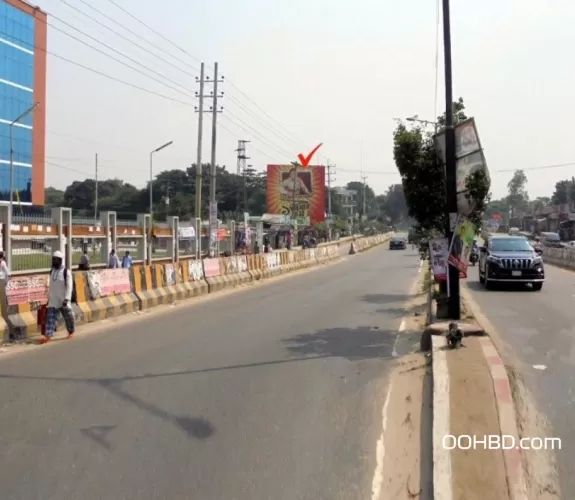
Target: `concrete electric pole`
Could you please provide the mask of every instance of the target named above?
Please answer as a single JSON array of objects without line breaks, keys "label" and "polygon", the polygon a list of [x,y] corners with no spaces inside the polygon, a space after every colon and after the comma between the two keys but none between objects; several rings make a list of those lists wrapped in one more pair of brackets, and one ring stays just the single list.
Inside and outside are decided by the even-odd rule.
[{"label": "concrete electric pole", "polygon": [[218,213],[216,197],[216,156],[217,134],[217,114],[223,112],[223,107],[218,108],[218,99],[223,97],[223,92],[218,93],[218,83],[223,83],[224,79],[222,76],[220,80],[218,72],[218,62],[214,63],[214,79],[210,81],[208,76],[205,83],[213,83],[213,90],[210,94],[212,101],[209,111],[212,115],[211,159],[210,164],[210,195],[209,218],[210,251],[210,255],[214,255],[217,248],[217,217]]},{"label": "concrete electric pole", "polygon": [[366,185],[367,175],[366,175],[362,173],[361,175],[362,187],[362,215],[361,219],[363,220],[366,219]]},{"label": "concrete electric pole", "polygon": [[328,226],[331,233],[332,217],[332,200],[331,195],[332,197],[331,187],[332,175],[336,176],[335,175],[335,169],[336,165],[331,165],[328,158],[326,167],[327,171],[328,198]]},{"label": "concrete electric pole", "polygon": [[[445,89],[446,109],[445,137],[446,179],[446,233],[450,249],[456,227],[458,216],[457,193],[455,137],[453,110],[452,68],[451,45],[450,20],[450,7],[449,0],[443,0],[443,24],[444,46]],[[461,316],[459,270],[454,266],[448,264],[448,312],[450,319],[459,320]]]},{"label": "concrete electric pole", "polygon": [[205,68],[205,64],[201,62],[200,76],[199,80],[196,76],[196,82],[199,83],[199,92],[196,92],[196,96],[199,100],[199,105],[194,109],[198,114],[198,124],[197,147],[196,170],[195,193],[195,210],[194,212],[195,218],[202,218],[201,202],[202,192],[202,152],[203,130],[203,120],[204,108],[203,104],[204,98]]}]

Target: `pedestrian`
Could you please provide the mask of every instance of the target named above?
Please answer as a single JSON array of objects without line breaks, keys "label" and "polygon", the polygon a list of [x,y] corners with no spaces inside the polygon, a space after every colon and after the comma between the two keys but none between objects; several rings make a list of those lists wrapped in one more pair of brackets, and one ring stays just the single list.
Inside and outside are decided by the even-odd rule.
[{"label": "pedestrian", "polygon": [[5,258],[5,254],[4,251],[0,251],[0,279],[7,280],[10,276],[10,272],[7,265]]},{"label": "pedestrian", "polygon": [[117,255],[114,249],[112,249],[109,255],[108,268],[113,269],[119,268],[120,267],[120,263]]},{"label": "pedestrian", "polygon": [[48,301],[46,312],[46,321],[45,334],[42,336],[41,343],[45,343],[51,340],[56,329],[58,313],[62,314],[68,334],[67,338],[72,338],[75,332],[75,323],[74,314],[72,309],[73,293],[73,277],[71,272],[65,266],[63,262],[63,254],[59,251],[54,251],[52,258],[52,267],[49,280]]},{"label": "pedestrian", "polygon": [[79,270],[86,271],[90,269],[90,260],[88,254],[88,253],[86,246],[83,250],[82,256],[81,256],[79,264]]},{"label": "pedestrian", "polygon": [[133,261],[130,255],[130,251],[126,251],[124,256],[122,260],[122,268],[129,269],[133,265]]}]

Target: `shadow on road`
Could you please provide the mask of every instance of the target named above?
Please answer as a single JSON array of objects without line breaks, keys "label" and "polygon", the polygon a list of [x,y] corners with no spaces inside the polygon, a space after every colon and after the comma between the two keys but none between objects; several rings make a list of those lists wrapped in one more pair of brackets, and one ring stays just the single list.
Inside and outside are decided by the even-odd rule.
[{"label": "shadow on road", "polygon": [[484,286],[477,281],[467,281],[467,286],[470,290],[479,292],[490,293],[500,291],[527,292],[535,293],[530,285],[518,283],[491,283],[491,290],[486,290]]}]

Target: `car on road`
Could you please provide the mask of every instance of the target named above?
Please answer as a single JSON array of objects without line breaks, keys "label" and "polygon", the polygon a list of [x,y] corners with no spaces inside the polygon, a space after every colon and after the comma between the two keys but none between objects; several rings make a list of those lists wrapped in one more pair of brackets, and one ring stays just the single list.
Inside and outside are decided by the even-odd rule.
[{"label": "car on road", "polygon": [[544,266],[543,261],[526,239],[520,236],[514,236],[494,234],[489,237],[480,248],[479,271],[479,282],[489,289],[494,283],[518,283],[531,284],[533,290],[538,291],[542,289],[545,278]]},{"label": "car on road", "polygon": [[401,250],[405,250],[407,246],[406,239],[401,237],[393,237],[390,241],[389,245],[389,249],[392,250],[397,249]]}]

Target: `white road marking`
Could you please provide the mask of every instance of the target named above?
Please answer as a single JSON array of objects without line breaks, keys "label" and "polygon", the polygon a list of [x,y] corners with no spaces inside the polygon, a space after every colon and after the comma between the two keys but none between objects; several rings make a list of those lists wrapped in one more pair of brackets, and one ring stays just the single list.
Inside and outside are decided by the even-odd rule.
[{"label": "white road marking", "polygon": [[533,368],[537,370],[544,370],[548,367],[545,365],[533,365]]},{"label": "white road marking", "polygon": [[418,269],[418,273],[421,272],[423,265],[424,261],[422,260],[420,260],[420,264]]},{"label": "white road marking", "polygon": [[382,411],[382,432],[376,446],[376,467],[372,483],[372,500],[379,500],[381,494],[383,479],[383,469],[385,453],[384,437],[385,435],[387,424],[387,414],[391,396],[392,387],[390,382],[390,384]]},{"label": "white road marking", "polygon": [[392,357],[398,357],[397,346],[400,335],[405,329],[406,325],[406,323],[405,319],[403,319],[400,324],[399,329],[394,342],[392,353]]}]

